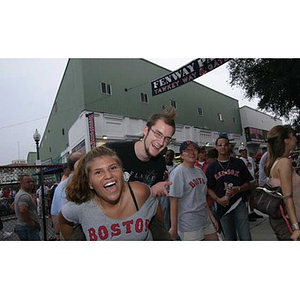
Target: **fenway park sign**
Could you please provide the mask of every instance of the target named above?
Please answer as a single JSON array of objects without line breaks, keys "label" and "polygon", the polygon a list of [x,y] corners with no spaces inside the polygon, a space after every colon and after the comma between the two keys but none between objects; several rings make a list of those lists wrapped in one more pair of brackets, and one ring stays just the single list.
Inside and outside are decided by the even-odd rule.
[{"label": "fenway park sign", "polygon": [[162,77],[151,82],[152,91],[152,95],[155,96],[174,89],[191,81],[199,77],[216,68],[230,60],[231,59],[227,59],[221,58],[207,59],[198,58],[177,70],[169,74]]}]

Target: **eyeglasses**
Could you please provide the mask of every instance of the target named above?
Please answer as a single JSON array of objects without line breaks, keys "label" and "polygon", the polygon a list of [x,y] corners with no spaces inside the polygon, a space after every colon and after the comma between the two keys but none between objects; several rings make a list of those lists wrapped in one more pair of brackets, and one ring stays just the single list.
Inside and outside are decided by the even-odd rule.
[{"label": "eyeglasses", "polygon": [[219,147],[226,147],[230,144],[226,143],[221,143],[216,145]]},{"label": "eyeglasses", "polygon": [[170,143],[172,139],[173,138],[166,136],[164,136],[161,132],[153,130],[152,128],[149,128],[153,133],[155,137],[159,139],[163,139],[165,141],[163,142]]}]

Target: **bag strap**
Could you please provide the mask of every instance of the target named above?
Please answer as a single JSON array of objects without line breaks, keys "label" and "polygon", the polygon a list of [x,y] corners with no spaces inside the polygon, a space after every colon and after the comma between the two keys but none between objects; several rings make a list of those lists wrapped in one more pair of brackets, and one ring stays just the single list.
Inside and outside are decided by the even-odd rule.
[{"label": "bag strap", "polygon": [[128,185],[131,195],[133,199],[133,201],[137,210],[138,212],[139,210],[139,209],[135,196],[128,180]]},{"label": "bag strap", "polygon": [[293,233],[293,231],[290,225],[290,223],[286,216],[284,212],[283,206],[281,205],[280,204],[280,209],[281,215],[286,223],[287,226],[291,234]]}]

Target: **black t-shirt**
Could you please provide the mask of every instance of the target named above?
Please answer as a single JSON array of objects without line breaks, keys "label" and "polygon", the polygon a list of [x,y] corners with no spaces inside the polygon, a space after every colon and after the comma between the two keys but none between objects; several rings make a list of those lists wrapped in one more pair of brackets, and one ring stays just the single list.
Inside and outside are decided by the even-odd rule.
[{"label": "black t-shirt", "polygon": [[[225,163],[220,163],[216,161],[209,165],[206,172],[207,180],[207,184],[208,188],[213,190],[220,199],[225,195],[225,187],[224,183],[233,183],[233,186],[240,186],[245,183],[249,182],[253,179],[244,162],[240,159],[230,157],[229,161]],[[230,198],[229,206],[224,207],[217,203],[217,214],[221,217],[240,197],[244,195],[244,193],[237,193],[234,197]]]},{"label": "black t-shirt", "polygon": [[135,153],[134,148],[135,141],[123,141],[121,142],[116,142],[106,143],[106,146],[114,150],[122,161],[123,165],[124,172],[127,172],[130,176],[129,181],[138,181],[143,182],[149,186],[156,184],[158,182],[163,181],[163,176],[166,168],[165,163],[165,159],[161,154],[157,157],[153,158],[146,162],[139,160]]}]

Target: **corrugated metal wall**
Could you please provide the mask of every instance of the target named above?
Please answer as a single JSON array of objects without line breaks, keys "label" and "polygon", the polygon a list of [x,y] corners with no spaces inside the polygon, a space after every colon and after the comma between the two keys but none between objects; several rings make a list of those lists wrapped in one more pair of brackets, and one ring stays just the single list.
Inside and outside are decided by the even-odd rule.
[{"label": "corrugated metal wall", "polygon": [[[57,157],[67,146],[67,136],[69,128],[75,121],[83,109],[98,112],[104,112],[136,118],[147,119],[149,115],[162,110],[163,106],[169,106],[171,100],[176,101],[178,110],[177,124],[189,125],[216,131],[224,131],[241,134],[242,132],[238,101],[215,91],[195,82],[191,82],[171,91],[153,97],[151,90],[151,81],[169,73],[168,70],[143,59],[70,59],[63,77],[62,82],[55,101],[41,145],[41,156],[43,161],[50,156]],[[101,94],[100,81],[112,85],[112,95]],[[149,102],[148,104],[141,102],[141,93],[147,94]],[[197,108],[203,109],[203,116],[199,116]],[[222,114],[224,122],[218,120],[218,113]]]}]

